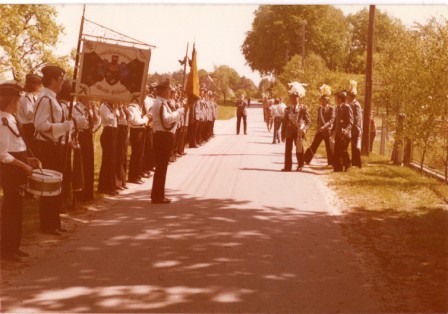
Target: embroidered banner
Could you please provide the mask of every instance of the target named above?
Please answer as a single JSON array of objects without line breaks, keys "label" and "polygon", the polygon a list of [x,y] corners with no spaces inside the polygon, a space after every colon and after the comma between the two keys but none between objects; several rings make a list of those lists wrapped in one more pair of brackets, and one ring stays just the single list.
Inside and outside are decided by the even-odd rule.
[{"label": "embroidered banner", "polygon": [[80,96],[86,96],[99,99],[118,101],[128,103],[135,102],[140,103],[143,93],[145,87],[151,53],[151,49],[141,49],[133,47],[122,46],[106,43],[84,40],[81,58],[80,71],[77,80],[75,95]]}]

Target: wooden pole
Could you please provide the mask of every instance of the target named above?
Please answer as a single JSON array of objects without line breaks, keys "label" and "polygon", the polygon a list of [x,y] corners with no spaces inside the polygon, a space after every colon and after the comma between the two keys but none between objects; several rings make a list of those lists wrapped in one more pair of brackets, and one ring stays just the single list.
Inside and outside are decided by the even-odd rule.
[{"label": "wooden pole", "polygon": [[304,70],[305,64],[305,42],[306,38],[305,33],[306,35],[306,28],[307,22],[308,21],[304,20],[302,22],[302,28],[301,32],[302,38],[301,48],[302,60],[302,70]]},{"label": "wooden pole", "polygon": [[362,137],[361,154],[367,156],[369,155],[370,137],[370,124],[371,108],[373,85],[372,87],[373,78],[372,80],[373,72],[373,55],[374,37],[374,33],[375,5],[370,5],[369,12],[368,44],[367,49],[366,72],[365,95],[365,104],[363,114],[363,130]]},{"label": "wooden pole", "polygon": [[[86,6],[84,3],[83,8],[83,14],[81,19],[79,36],[78,39],[77,50],[76,54],[74,71],[72,85],[72,94],[74,94],[76,87],[76,82],[78,71],[79,58],[80,52],[81,42],[83,31],[84,22],[85,16],[85,10]],[[67,163],[71,162],[70,145],[69,141],[70,137],[70,133],[67,133],[65,139],[65,153],[64,170],[68,169],[67,168]],[[74,103],[74,97],[71,98],[69,109],[68,120],[72,120],[72,115]],[[75,196],[73,192],[72,201],[72,206],[75,207]]]},{"label": "wooden pole", "polygon": [[189,43],[187,43],[186,53],[184,59],[184,67],[183,72],[182,89],[182,93],[184,92],[185,88],[186,71],[188,61],[188,57]]}]

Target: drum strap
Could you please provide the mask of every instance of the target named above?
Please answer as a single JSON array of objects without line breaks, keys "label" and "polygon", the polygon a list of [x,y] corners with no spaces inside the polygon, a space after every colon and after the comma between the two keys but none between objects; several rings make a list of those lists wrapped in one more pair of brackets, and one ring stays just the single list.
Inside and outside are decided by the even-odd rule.
[{"label": "drum strap", "polygon": [[[49,100],[50,105],[50,109],[51,119],[52,123],[55,123],[55,121],[53,113],[53,104],[51,99],[47,96],[43,96],[39,101],[36,107],[36,111],[35,111],[36,113],[42,101],[45,97],[46,98]],[[47,141],[54,142],[52,139],[41,132],[36,131],[35,136],[38,134],[42,137]],[[64,112],[62,107],[60,104],[60,106],[62,110],[62,121],[60,122],[64,122],[65,121]],[[64,136],[60,136],[57,143],[59,145],[61,144],[63,137]]]},{"label": "drum strap", "polygon": [[21,136],[19,128],[17,133],[16,131],[15,133],[15,129],[14,131],[11,126],[10,126],[8,121],[7,118],[2,118],[3,125],[4,125],[18,138],[22,137]]},{"label": "drum strap", "polygon": [[164,101],[163,103],[162,101],[162,106],[161,104],[159,112],[161,123],[164,129],[170,131],[168,130],[172,130],[176,125],[176,123],[172,123],[170,127],[166,127],[164,124],[163,117],[163,108],[165,105]]}]

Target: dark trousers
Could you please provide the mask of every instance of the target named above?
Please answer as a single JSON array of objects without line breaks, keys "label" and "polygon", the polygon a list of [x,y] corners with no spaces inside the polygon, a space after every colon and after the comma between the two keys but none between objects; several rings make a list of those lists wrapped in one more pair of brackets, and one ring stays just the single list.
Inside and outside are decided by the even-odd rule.
[{"label": "dark trousers", "polygon": [[241,133],[240,132],[241,119],[243,119],[244,133],[247,133],[247,115],[246,115],[241,114],[237,115],[237,134]]},{"label": "dark trousers", "polygon": [[350,142],[350,139],[344,138],[342,138],[338,136],[337,135],[335,139],[334,152],[334,156],[333,167],[335,172],[341,171],[348,169],[350,166],[350,159],[347,149],[348,151],[348,146]]},{"label": "dark trousers", "polygon": [[102,150],[102,159],[101,166],[99,174],[98,191],[102,193],[110,193],[116,191],[116,183],[115,176],[116,168],[117,146],[117,136],[118,132],[117,128],[111,127],[104,127],[100,139]]},{"label": "dark trousers", "polygon": [[275,118],[274,119],[274,128],[273,139],[273,143],[278,142],[280,142],[280,129],[282,122],[282,118],[278,117],[277,117]]},{"label": "dark trousers", "polygon": [[153,137],[153,131],[152,127],[148,126],[146,126],[145,131],[145,145],[143,161],[143,170],[144,172],[148,172],[154,168],[154,158]]},{"label": "dark trousers", "polygon": [[133,181],[138,180],[142,177],[143,171],[143,162],[145,143],[145,128],[131,128],[130,134],[131,154],[129,166],[129,173],[128,177],[129,181]]},{"label": "dark trousers", "polygon": [[180,133],[181,133],[179,146],[178,149],[178,154],[182,155],[183,154],[184,154],[185,145],[186,139],[187,127],[185,126],[183,126],[179,129],[181,129]]},{"label": "dark trousers", "polygon": [[[15,253],[19,248],[21,243],[22,235],[22,198],[19,192],[20,186],[26,183],[26,174],[21,168],[8,164],[0,163],[0,166],[2,174],[3,202],[1,210],[1,253]],[[16,158],[22,161],[26,161],[26,152],[22,152],[18,153],[10,153]]]},{"label": "dark trousers", "polygon": [[[36,156],[42,163],[43,168],[53,170],[64,173],[66,158],[65,160],[66,150],[65,145],[61,145],[48,141],[42,141],[38,140],[36,143]],[[40,227],[42,231],[52,231],[61,227],[60,212],[62,204],[62,194],[55,196],[41,196],[39,203]],[[66,179],[64,176],[62,184],[63,186]]]},{"label": "dark trousers", "polygon": [[77,193],[77,198],[84,201],[90,201],[94,199],[94,153],[93,134],[91,130],[85,130],[80,132],[78,136],[79,144],[81,149],[81,153],[83,169],[83,173],[84,185],[83,190]]},{"label": "dark trousers", "polygon": [[34,155],[34,143],[35,139],[34,135],[35,131],[35,128],[33,123],[25,123],[27,124],[23,124],[22,127],[21,134],[26,145],[29,151],[30,149],[33,153]]},{"label": "dark trousers", "polygon": [[126,125],[118,125],[117,130],[117,135],[116,168],[116,174],[115,179],[117,188],[126,186],[127,168],[128,170],[127,163],[127,156],[129,141],[128,133],[129,127]]},{"label": "dark trousers", "polygon": [[170,154],[172,150],[174,139],[174,135],[170,132],[155,132],[154,137],[155,164],[155,169],[151,194],[151,200],[163,200],[165,197],[165,186],[166,180],[167,170]]},{"label": "dark trousers", "polygon": [[[294,137],[286,137],[285,142],[285,154],[284,165],[284,169],[289,170],[293,169],[292,168],[292,152],[293,148],[296,144],[297,136],[292,136]],[[303,152],[301,153],[296,153],[297,162],[299,167],[303,167],[304,163]]]},{"label": "dark trousers", "polygon": [[310,147],[306,150],[304,157],[305,157],[305,161],[306,163],[310,163],[313,157],[322,141],[322,139],[325,143],[326,150],[327,156],[327,161],[328,165],[332,165],[333,163],[333,152],[331,148],[329,135],[322,132],[317,132]]},{"label": "dark trousers", "polygon": [[196,147],[197,142],[196,139],[197,135],[198,123],[199,122],[195,121],[191,123],[190,123],[188,127],[188,133],[189,147]]},{"label": "dark trousers", "polygon": [[360,168],[361,168],[361,152],[359,147],[357,147],[357,143],[360,136],[360,135],[356,136],[352,136],[351,140],[351,157],[352,155],[351,162],[352,166],[356,166]]}]

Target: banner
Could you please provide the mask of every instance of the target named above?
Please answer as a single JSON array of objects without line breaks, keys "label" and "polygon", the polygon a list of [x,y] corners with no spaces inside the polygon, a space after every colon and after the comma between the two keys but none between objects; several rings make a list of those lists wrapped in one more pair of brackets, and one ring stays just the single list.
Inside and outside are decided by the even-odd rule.
[{"label": "banner", "polygon": [[145,87],[151,53],[151,49],[141,49],[133,47],[123,46],[93,41],[84,40],[81,58],[80,68],[80,72],[78,76],[75,93],[76,96],[87,96],[92,98],[116,101],[120,101],[127,104],[133,102],[140,103],[143,93]]},{"label": "banner", "polygon": [[199,83],[199,78],[197,68],[197,53],[195,47],[193,47],[192,58],[190,65],[190,71],[187,82],[186,87],[186,93],[188,97],[188,102],[189,106],[200,98]]}]

